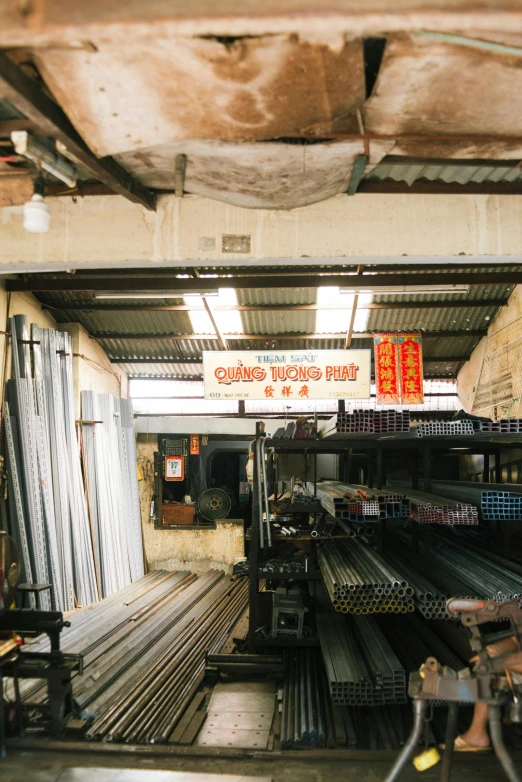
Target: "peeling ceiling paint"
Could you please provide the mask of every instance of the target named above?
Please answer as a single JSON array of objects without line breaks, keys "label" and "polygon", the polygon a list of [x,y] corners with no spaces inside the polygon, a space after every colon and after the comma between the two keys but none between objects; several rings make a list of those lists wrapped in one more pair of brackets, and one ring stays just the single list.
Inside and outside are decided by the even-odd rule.
[{"label": "peeling ceiling paint", "polygon": [[[190,193],[228,202],[240,207],[290,209],[318,202],[347,191],[355,157],[363,152],[363,144],[359,141],[347,141],[302,146],[276,143],[249,143],[239,144],[210,141],[185,141],[117,156],[117,161],[147,186],[160,189],[173,189],[175,161],[177,154],[187,154],[185,189]],[[392,142],[372,142],[370,162],[366,169],[367,174],[394,147]]]},{"label": "peeling ceiling paint", "polygon": [[151,40],[129,40],[95,50],[40,50],[36,62],[49,88],[89,146],[101,157],[165,144],[180,139],[219,139],[225,141],[243,141],[284,137],[314,126],[349,116],[365,101],[364,65],[361,40],[347,43],[337,52],[326,46],[300,42],[298,36],[275,35],[258,38],[245,38],[223,43],[212,39],[155,38]]}]

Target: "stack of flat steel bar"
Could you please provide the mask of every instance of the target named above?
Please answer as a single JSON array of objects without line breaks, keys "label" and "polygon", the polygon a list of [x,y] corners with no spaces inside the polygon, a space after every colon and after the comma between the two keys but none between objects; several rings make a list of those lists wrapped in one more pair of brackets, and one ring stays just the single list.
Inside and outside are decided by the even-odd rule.
[{"label": "stack of flat steel bar", "polygon": [[[32,326],[31,340],[26,316],[16,316],[9,321],[14,379],[9,381],[4,412],[8,453],[9,480],[13,501],[10,505],[12,531],[21,551],[23,580],[38,583],[51,583],[56,606],[63,610],[72,610],[77,602],[85,606],[99,599],[91,540],[91,533],[83,483],[75,425],[72,362],[72,340],[68,334]],[[50,608],[50,597],[44,592],[41,603],[43,609]]]},{"label": "stack of flat steel bar", "polygon": [[98,680],[94,683],[95,691],[87,694],[89,709],[99,714],[86,735],[90,739],[104,739],[108,741],[124,741],[128,743],[166,743],[188,704],[200,686],[204,675],[205,653],[218,651],[232,628],[246,609],[248,598],[248,580],[233,581],[220,573],[211,571],[196,581],[197,600],[192,602],[188,611],[181,605],[181,619],[169,613],[167,617],[168,628],[162,631],[160,642],[146,640],[147,655],[132,647],[132,668],[125,674],[125,680],[109,687],[106,692],[99,693]]},{"label": "stack of flat steel bar", "polygon": [[421,423],[416,426],[416,433],[418,437],[441,436],[469,436],[474,434],[473,422],[469,420],[462,420],[447,422],[441,421],[437,422]]},{"label": "stack of flat steel bar", "polygon": [[135,444],[131,403],[127,400],[119,400],[108,394],[98,394],[92,391],[82,391],[82,440],[85,478],[89,499],[89,505],[93,534],[95,558],[102,596],[106,597],[143,575],[143,560],[141,526],[135,459]]},{"label": "stack of flat steel bar", "polygon": [[327,601],[320,595],[318,601],[318,608],[316,617],[319,636],[333,703],[339,705],[381,705],[406,702],[406,689],[407,685],[405,671],[374,619],[370,617],[343,617],[333,612]]},{"label": "stack of flat steel bar", "polygon": [[[85,666],[84,674],[73,679],[74,704],[78,716],[93,721],[86,735],[87,739],[101,739],[134,743],[163,743],[167,741],[188,704],[200,686],[204,675],[205,653],[217,652],[248,605],[248,579],[232,580],[220,571],[210,571],[199,578],[187,572],[171,573],[155,572],[107,599],[93,610],[81,611],[71,617],[72,626],[64,635],[62,647],[65,652],[83,653]],[[47,696],[42,687],[23,692],[27,702],[44,704]],[[46,640],[41,640],[30,648],[46,648]]]},{"label": "stack of flat steel bar", "polygon": [[346,434],[370,434],[404,432],[409,432],[411,416],[409,410],[398,411],[392,410],[369,410],[355,410],[351,413],[338,413],[328,421],[323,432],[323,438],[334,439]]},{"label": "stack of flat steel bar", "polygon": [[442,495],[454,498],[459,498],[468,502],[472,502],[479,506],[482,518],[486,520],[522,520],[522,486],[515,484],[495,484],[465,481],[437,481],[432,483],[432,488]]},{"label": "stack of flat steel bar", "polygon": [[322,542],[318,548],[318,561],[332,604],[336,611],[358,615],[389,612],[398,613],[406,613],[414,610],[413,599],[413,590],[401,573],[388,564],[384,558],[367,545],[357,538],[347,540],[342,539]]},{"label": "stack of flat steel bar", "polygon": [[331,700],[328,693],[324,668],[319,651],[314,649],[298,649],[288,655],[284,682],[282,712],[280,746],[283,750],[307,748],[334,748],[336,743]]},{"label": "stack of flat steel bar", "polygon": [[[432,543],[429,557],[420,558],[410,565],[416,570],[421,570],[423,576],[449,597],[455,597],[481,599],[493,599],[499,602],[514,600],[522,606],[522,583],[519,575],[511,570],[509,560],[503,560],[506,564],[499,564],[499,556],[493,561],[487,557],[487,553],[481,554],[469,548],[462,542],[456,542],[447,537],[436,535]],[[388,537],[388,541],[395,551],[401,554],[411,545],[411,537],[404,530],[392,529]]]},{"label": "stack of flat steel bar", "polygon": [[409,500],[411,505],[410,515],[417,522],[423,524],[468,525],[477,525],[479,521],[478,510],[476,506],[470,503],[457,501],[439,495],[411,489],[405,489],[401,487],[387,486],[387,490],[397,494],[402,491]]}]

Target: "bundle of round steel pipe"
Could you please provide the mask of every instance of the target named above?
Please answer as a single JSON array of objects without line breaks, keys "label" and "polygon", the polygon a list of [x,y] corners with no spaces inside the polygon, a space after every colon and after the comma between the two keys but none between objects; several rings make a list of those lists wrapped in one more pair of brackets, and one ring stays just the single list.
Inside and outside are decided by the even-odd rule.
[{"label": "bundle of round steel pipe", "polygon": [[415,606],[424,617],[435,619],[451,619],[450,615],[446,612],[446,603],[450,596],[446,590],[443,590],[417,572],[413,565],[409,564],[404,558],[387,550],[386,558],[389,563],[403,574],[414,591],[414,596]]},{"label": "bundle of round steel pipe", "polygon": [[[514,600],[522,604],[522,588],[519,574],[509,570],[510,562],[506,560],[504,566],[487,558],[487,552],[483,555],[466,547],[464,543],[453,541],[447,536],[443,538],[435,535],[429,558],[424,557],[413,565],[414,569],[419,570],[444,593],[451,597],[468,597],[480,599],[494,599],[500,602]],[[404,530],[394,529],[389,536],[389,544],[393,546],[396,552],[404,551],[405,543],[411,545],[411,538]]]},{"label": "bundle of round steel pipe", "polygon": [[333,605],[337,611],[345,613],[370,614],[382,612],[406,613],[414,610],[413,597],[414,591],[400,571],[391,569],[384,558],[359,539],[355,538],[351,540],[326,541],[318,547],[318,562]]}]

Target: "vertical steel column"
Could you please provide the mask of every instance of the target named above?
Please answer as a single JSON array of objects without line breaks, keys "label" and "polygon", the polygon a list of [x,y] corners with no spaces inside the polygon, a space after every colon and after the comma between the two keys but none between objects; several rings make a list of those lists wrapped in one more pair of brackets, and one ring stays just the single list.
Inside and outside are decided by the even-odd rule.
[{"label": "vertical steel column", "polygon": [[376,452],[376,490],[382,490],[384,478],[384,469],[383,450],[381,445],[377,443]]},{"label": "vertical steel column", "polygon": [[425,442],[424,445],[423,461],[424,473],[424,491],[430,494],[431,490],[431,447],[429,443]]},{"label": "vertical steel column", "polygon": [[256,443],[253,450],[254,455],[253,474],[252,499],[251,543],[249,560],[250,566],[249,573],[250,577],[249,584],[249,619],[248,652],[253,653],[256,647],[255,642],[255,632],[257,627],[259,611],[258,584],[258,570],[260,539],[260,529],[262,508],[259,505],[258,476],[258,464],[259,452],[257,448],[257,442],[261,435],[261,427],[260,422],[256,422]]},{"label": "vertical steel column", "polygon": [[445,737],[445,745],[443,754],[441,771],[440,776],[440,782],[450,782],[451,770],[454,748],[454,743],[457,731],[459,704],[458,702],[450,702],[448,709],[448,713]]},{"label": "vertical steel column", "polygon": [[369,488],[374,488],[374,455],[373,451],[369,449],[368,452],[368,463],[367,461],[368,469],[367,484]]},{"label": "vertical steel column", "polygon": [[494,454],[495,462],[495,483],[502,483],[502,473],[501,458],[501,454],[500,449],[497,449]]},{"label": "vertical steel column", "polygon": [[490,464],[489,452],[485,452],[483,455],[483,483],[490,483],[489,462]]},{"label": "vertical steel column", "polygon": [[412,490],[419,490],[419,464],[418,455],[416,452],[412,461],[411,469],[412,481]]}]

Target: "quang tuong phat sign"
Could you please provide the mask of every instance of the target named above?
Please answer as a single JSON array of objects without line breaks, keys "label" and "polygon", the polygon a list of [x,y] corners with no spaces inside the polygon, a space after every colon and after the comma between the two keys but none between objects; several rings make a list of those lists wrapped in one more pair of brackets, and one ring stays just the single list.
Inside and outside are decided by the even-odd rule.
[{"label": "quang tuong phat sign", "polygon": [[370,399],[371,387],[371,350],[319,350],[273,351],[261,352],[252,350],[248,351],[203,351],[204,394],[206,399],[250,399],[254,400],[271,399],[281,400],[320,399]]}]

